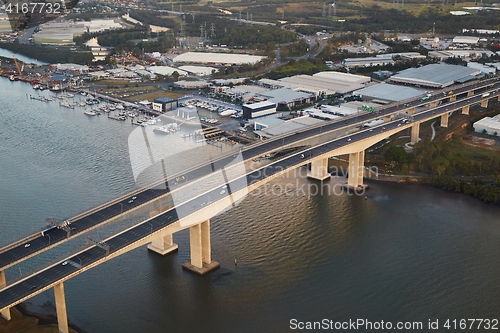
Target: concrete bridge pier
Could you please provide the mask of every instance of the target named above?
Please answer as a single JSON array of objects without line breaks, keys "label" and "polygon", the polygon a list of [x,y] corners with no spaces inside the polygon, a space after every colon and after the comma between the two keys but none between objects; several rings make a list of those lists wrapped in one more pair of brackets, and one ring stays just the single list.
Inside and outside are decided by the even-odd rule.
[{"label": "concrete bridge pier", "polygon": [[388,122],[392,120],[392,115],[385,115],[383,119],[385,121],[383,122]]},{"label": "concrete bridge pier", "polygon": [[441,127],[448,127],[448,123],[449,115],[448,113],[445,113],[441,115],[441,119],[440,124]]},{"label": "concrete bridge pier", "polygon": [[437,107],[437,101],[434,101],[430,102],[430,108],[434,108]]},{"label": "concrete bridge pier", "polygon": [[415,112],[415,107],[412,107],[408,109],[408,114],[413,115]]},{"label": "concrete bridge pier", "polygon": [[58,322],[59,333],[69,333],[69,329],[67,316],[65,296],[64,291],[64,287],[62,281],[54,286],[55,301],[56,305],[56,310]]},{"label": "concrete bridge pier", "polygon": [[449,100],[451,102],[455,102],[456,100],[456,95],[454,95],[450,97]]},{"label": "concrete bridge pier", "polygon": [[178,250],[178,245],[174,243],[173,242],[173,236],[174,235],[171,234],[164,236],[157,239],[153,240],[151,244],[148,245],[148,249],[162,255],[165,255],[174,251]]},{"label": "concrete bridge pier", "polygon": [[500,94],[497,98],[497,101],[500,101]]},{"label": "concrete bridge pier", "polygon": [[474,95],[474,90],[471,90],[467,92],[467,97],[470,97]]},{"label": "concrete bridge pier", "polygon": [[317,159],[312,161],[310,170],[308,172],[307,177],[310,178],[322,181],[331,177],[330,173],[328,171],[328,158],[325,158],[321,159]]},{"label": "concrete bridge pier", "polygon": [[465,115],[469,115],[470,106],[468,105],[462,107],[462,111],[461,113]]},{"label": "concrete bridge pier", "polygon": [[486,100],[482,100],[481,103],[481,107],[486,108],[488,107],[488,99],[484,99]]},{"label": "concrete bridge pier", "polygon": [[351,188],[358,189],[366,187],[363,183],[364,165],[364,157],[365,151],[361,149],[361,151],[349,154],[348,178],[347,188]]},{"label": "concrete bridge pier", "polygon": [[[7,286],[5,272],[4,270],[0,270],[0,290],[6,287]],[[0,313],[3,318],[7,320],[11,320],[11,317],[10,308],[9,308],[2,310]]]},{"label": "concrete bridge pier", "polygon": [[190,245],[191,261],[183,264],[183,268],[187,269],[200,275],[203,275],[219,267],[219,263],[211,260],[210,224],[210,220],[206,220],[189,228],[190,232]]},{"label": "concrete bridge pier", "polygon": [[411,137],[410,139],[411,143],[415,144],[418,143],[419,137],[419,133],[420,123],[416,123],[412,125],[411,130]]}]

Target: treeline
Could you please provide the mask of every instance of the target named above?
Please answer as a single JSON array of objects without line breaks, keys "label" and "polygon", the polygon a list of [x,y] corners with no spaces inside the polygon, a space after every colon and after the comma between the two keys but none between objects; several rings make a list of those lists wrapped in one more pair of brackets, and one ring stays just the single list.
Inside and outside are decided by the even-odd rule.
[{"label": "treeline", "polygon": [[290,76],[301,74],[307,74],[311,75],[328,69],[321,59],[302,59],[298,61],[290,60],[287,65],[286,65],[273,69],[264,76],[270,79],[277,79]]},{"label": "treeline", "polygon": [[93,58],[92,52],[73,52],[68,50],[40,45],[34,45],[14,43],[10,43],[0,42],[0,47],[35,59],[49,63],[72,63],[90,65]]},{"label": "treeline", "polygon": [[297,57],[302,56],[308,52],[309,50],[309,44],[303,39],[299,40],[301,41],[285,46],[280,47],[281,53],[281,58],[293,57]]},{"label": "treeline", "polygon": [[431,141],[427,139],[415,145],[413,154],[407,154],[403,147],[393,146],[387,149],[384,156],[387,168],[404,173],[414,172],[429,175],[423,178],[422,182],[446,190],[474,196],[488,203],[500,204],[500,155],[492,152],[483,152],[475,150],[471,153],[462,147],[458,147],[458,139],[454,137],[450,140],[442,142]]},{"label": "treeline", "polygon": [[240,46],[244,48],[249,48],[249,44],[256,48],[264,49],[270,43],[280,44],[293,42],[298,40],[296,33],[274,26],[264,26],[236,25],[229,28],[224,32],[219,33],[211,40],[216,44],[223,44],[232,47]]},{"label": "treeline", "polygon": [[487,183],[478,178],[474,178],[471,180],[465,180],[449,176],[433,177],[423,179],[423,183],[437,187],[445,190],[473,196],[487,203],[500,204],[500,177],[496,177],[492,182]]}]

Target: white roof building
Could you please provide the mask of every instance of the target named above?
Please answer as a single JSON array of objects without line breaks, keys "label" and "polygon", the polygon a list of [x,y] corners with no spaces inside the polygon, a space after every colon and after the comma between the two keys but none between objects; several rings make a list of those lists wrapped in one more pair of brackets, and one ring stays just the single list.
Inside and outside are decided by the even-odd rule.
[{"label": "white roof building", "polygon": [[453,43],[458,44],[477,44],[479,40],[479,37],[469,36],[457,36],[453,38]]},{"label": "white roof building", "polygon": [[482,134],[485,130],[487,134],[492,135],[499,135],[500,133],[500,118],[498,114],[497,116],[491,117],[486,117],[474,123],[473,122],[474,131]]},{"label": "white roof building", "polygon": [[254,64],[260,61],[265,57],[261,56],[257,56],[246,54],[211,53],[197,52],[188,52],[178,56],[173,59],[174,62],[207,64],[230,65]]}]

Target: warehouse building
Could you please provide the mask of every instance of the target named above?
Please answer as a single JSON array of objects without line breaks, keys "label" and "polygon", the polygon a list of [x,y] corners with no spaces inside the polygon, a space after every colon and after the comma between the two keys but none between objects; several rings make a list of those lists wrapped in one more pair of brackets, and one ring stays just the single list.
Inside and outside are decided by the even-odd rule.
[{"label": "warehouse building", "polygon": [[418,68],[410,68],[402,71],[387,80],[391,82],[409,85],[413,85],[419,87],[438,88],[442,88],[450,86],[456,82],[468,77],[476,77],[480,72],[480,70],[470,68],[456,65],[436,64],[431,64]]},{"label": "warehouse building", "polygon": [[276,104],[277,108],[292,108],[300,105],[309,103],[316,100],[316,98],[314,95],[306,93],[285,88],[269,90],[260,93],[255,96],[261,100],[266,99],[275,104]]},{"label": "warehouse building", "polygon": [[473,125],[475,132],[479,133],[483,133],[486,131],[487,134],[496,136],[500,135],[500,115],[497,115],[493,117],[486,117],[474,123],[473,124]]},{"label": "warehouse building", "polygon": [[243,117],[246,121],[247,120],[254,118],[260,117],[276,113],[276,104],[268,101],[261,101],[263,102],[259,102],[250,104],[244,104],[242,108],[243,110]]},{"label": "warehouse building", "polygon": [[179,63],[194,63],[203,64],[226,65],[232,65],[253,64],[257,63],[266,57],[244,54],[215,53],[193,52],[188,52],[178,56],[173,59],[174,62]]},{"label": "warehouse building", "polygon": [[417,97],[422,95],[425,92],[411,87],[405,86],[388,84],[384,83],[380,83],[369,87],[358,90],[354,93],[361,96],[363,100],[370,100],[380,104],[385,104],[384,102],[400,101]]}]

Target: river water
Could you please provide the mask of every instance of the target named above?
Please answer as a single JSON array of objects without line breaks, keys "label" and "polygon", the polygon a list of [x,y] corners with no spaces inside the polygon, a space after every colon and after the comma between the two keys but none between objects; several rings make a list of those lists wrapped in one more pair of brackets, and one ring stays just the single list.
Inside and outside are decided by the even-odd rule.
[{"label": "river water", "polygon": [[[307,193],[312,182],[295,173],[278,179],[259,193],[250,194],[239,206],[211,220],[212,258],[222,264],[220,269],[202,277],[182,270],[181,264],[189,260],[189,233],[185,231],[173,235],[180,251],[165,257],[150,252],[143,246],[65,282],[68,317],[70,322],[91,333],[181,332],[290,332],[290,320],[315,321],[326,319],[345,321],[361,318],[373,321],[419,321],[424,323],[424,332],[429,319],[440,319],[440,326],[447,319],[498,318],[500,311],[498,279],[500,275],[500,208],[484,204],[472,198],[427,187],[386,183],[370,183],[368,198],[330,193]],[[34,92],[28,84],[0,78],[0,171],[0,244],[17,238],[44,227],[46,217],[66,218],[119,195],[135,187],[127,149],[127,138],[133,127],[128,123],[83,115],[83,109],[59,107],[58,102],[43,103],[26,97]],[[54,313],[52,292],[48,291],[28,301],[28,309],[38,312]],[[26,273],[28,264],[8,270],[7,279],[11,281]],[[38,260],[59,260],[64,251],[56,249]],[[344,179],[332,178],[330,185],[343,183]]]}]

